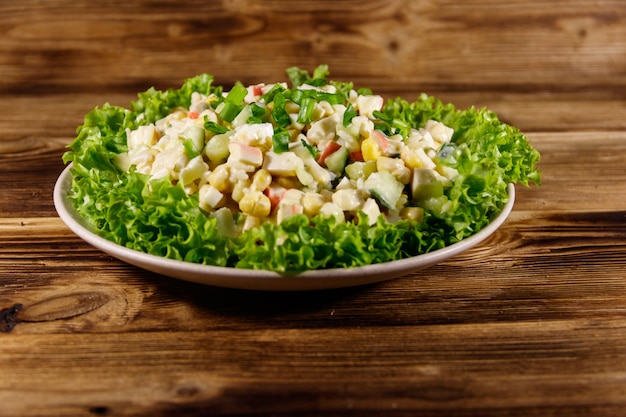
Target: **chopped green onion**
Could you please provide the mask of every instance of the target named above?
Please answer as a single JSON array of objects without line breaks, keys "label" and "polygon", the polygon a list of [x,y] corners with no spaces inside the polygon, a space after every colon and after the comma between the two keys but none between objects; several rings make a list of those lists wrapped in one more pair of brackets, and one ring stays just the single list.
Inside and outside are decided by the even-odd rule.
[{"label": "chopped green onion", "polygon": [[220,118],[227,122],[232,122],[235,118],[241,111],[244,105],[236,104],[232,102],[225,101],[221,110],[219,113]]},{"label": "chopped green onion", "polygon": [[205,116],[204,119],[204,128],[209,131],[218,134],[222,134],[228,132],[229,129],[212,121],[209,121],[207,116]]},{"label": "chopped green onion", "polygon": [[274,107],[272,115],[274,120],[278,126],[283,128],[289,126],[291,123],[291,119],[288,114],[286,110],[286,100],[284,95],[280,92],[275,95],[273,102],[274,102]]},{"label": "chopped green onion", "polygon": [[226,122],[232,122],[239,113],[240,113],[244,106],[244,100],[248,92],[246,88],[239,84],[235,84],[227,95],[223,102],[223,106],[219,112],[219,116]]},{"label": "chopped green onion", "polygon": [[270,102],[274,101],[275,97],[278,93],[283,92],[286,90],[283,86],[279,84],[275,84],[268,92],[263,95],[261,99],[266,103],[270,103]]},{"label": "chopped green onion", "polygon": [[380,111],[375,110],[375,111],[372,112],[372,114],[375,118],[385,122],[389,124],[391,124],[393,120],[393,118]]},{"label": "chopped green onion", "polygon": [[247,89],[243,86],[238,84],[233,86],[233,87],[227,95],[225,99],[226,103],[242,104],[244,100],[248,93]]},{"label": "chopped green onion", "polygon": [[315,78],[311,80],[306,84],[313,86],[320,87],[326,85],[326,80],[322,78]]},{"label": "chopped green onion", "polygon": [[346,127],[350,124],[352,120],[357,114],[356,110],[354,108],[350,102],[344,113],[343,120],[343,126]]},{"label": "chopped green onion", "polygon": [[393,134],[389,125],[384,123],[376,123],[375,121],[374,127],[377,131],[378,130],[388,136],[394,135]]},{"label": "chopped green onion", "polygon": [[247,125],[248,124],[261,124],[265,122],[260,118],[252,116],[246,120]]},{"label": "chopped green onion", "polygon": [[400,133],[403,137],[407,137],[408,136],[411,129],[411,127],[409,123],[403,120],[397,119],[393,119],[391,124],[393,128],[397,129],[398,133]]},{"label": "chopped green onion", "polygon": [[376,118],[375,122],[375,128],[388,134],[388,135],[392,135],[398,133],[405,137],[410,133],[411,126],[408,122],[403,120],[394,118],[383,113],[379,111],[375,111],[371,114]]},{"label": "chopped green onion", "polygon": [[259,118],[263,117],[266,113],[266,109],[263,107],[262,107],[255,103],[252,103],[251,105],[251,109],[253,117]]},{"label": "chopped green onion", "polygon": [[250,108],[252,115],[248,118],[246,123],[251,124],[259,124],[264,123],[263,117],[264,118],[266,114],[266,108],[262,107],[255,103],[250,104]]},{"label": "chopped green onion", "polygon": [[330,72],[327,64],[321,64],[314,69],[313,75],[313,79],[321,79],[325,81],[327,76],[331,73]]},{"label": "chopped green onion", "polygon": [[286,73],[288,76],[292,85],[296,88],[305,83],[309,78],[308,71],[301,69],[297,67],[291,67],[286,69]]},{"label": "chopped green onion", "polygon": [[185,139],[184,141],[183,139],[183,146],[190,160],[196,157],[201,154],[201,150],[197,149],[195,144],[193,140],[189,139]]},{"label": "chopped green onion", "polygon": [[296,90],[292,90],[290,100],[291,98],[291,101],[299,105],[300,105],[302,101],[305,96],[305,90],[295,89]]},{"label": "chopped green onion", "polygon": [[280,153],[285,152],[289,150],[289,143],[291,138],[291,134],[286,130],[280,129],[276,131],[272,138],[274,151],[276,153]]},{"label": "chopped green onion", "polygon": [[315,107],[316,101],[312,98],[304,98],[301,102],[297,120],[298,123],[307,124],[311,122],[312,115]]},{"label": "chopped green onion", "polygon": [[223,87],[221,86],[216,88],[214,92],[215,100],[211,100],[209,104],[210,104],[210,107],[214,110],[224,101],[223,92]]},{"label": "chopped green onion", "polygon": [[286,70],[286,72],[292,84],[296,88],[304,84],[316,86],[322,86],[326,84],[326,77],[330,74],[329,70],[328,65],[323,64],[316,67],[313,72],[312,76],[305,70],[303,70],[297,67],[291,67]]},{"label": "chopped green onion", "polygon": [[339,104],[344,103],[345,99],[344,99],[343,95],[342,95],[338,93],[318,92],[317,96],[316,98],[318,102],[326,101],[332,105],[333,104]]}]

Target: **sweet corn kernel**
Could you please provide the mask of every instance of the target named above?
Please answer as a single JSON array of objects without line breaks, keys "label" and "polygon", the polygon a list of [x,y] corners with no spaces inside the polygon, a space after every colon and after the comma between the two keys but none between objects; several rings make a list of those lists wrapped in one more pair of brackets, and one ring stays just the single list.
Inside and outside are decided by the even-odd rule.
[{"label": "sweet corn kernel", "polygon": [[295,177],[276,177],[275,179],[275,183],[287,189],[296,189],[300,187],[300,183],[298,179]]},{"label": "sweet corn kernel", "polygon": [[320,212],[323,216],[328,217],[334,217],[339,224],[345,222],[345,215],[343,211],[337,206],[331,202],[327,202],[321,207]]},{"label": "sweet corn kernel", "polygon": [[252,182],[252,188],[258,191],[262,191],[269,187],[272,181],[272,175],[268,170],[264,169],[260,169],[254,174]]},{"label": "sweet corn kernel", "polygon": [[245,180],[239,181],[235,183],[232,190],[231,197],[235,202],[239,202],[243,197],[246,193],[250,191],[250,180]]},{"label": "sweet corn kernel", "polygon": [[208,183],[221,192],[230,192],[232,186],[229,180],[230,176],[229,167],[226,165],[218,165],[214,171],[212,171],[208,178]]},{"label": "sweet corn kernel", "polygon": [[423,220],[424,213],[424,209],[420,207],[404,207],[400,212],[400,217],[404,219],[420,222]]},{"label": "sweet corn kernel", "polygon": [[302,199],[302,203],[304,212],[307,216],[311,217],[319,213],[321,208],[327,201],[321,194],[313,192],[306,192]]},{"label": "sweet corn kernel", "polygon": [[392,173],[397,180],[401,183],[405,185],[409,184],[411,180],[412,176],[412,171],[408,168],[404,166],[403,167],[397,170]]},{"label": "sweet corn kernel", "polygon": [[361,149],[364,161],[369,161],[378,159],[382,153],[379,145],[376,140],[370,137],[364,140],[361,145]]},{"label": "sweet corn kernel", "polygon": [[269,216],[271,209],[271,203],[269,198],[260,191],[253,191],[244,195],[239,202],[239,209],[243,212],[249,215],[257,217],[262,218]]}]

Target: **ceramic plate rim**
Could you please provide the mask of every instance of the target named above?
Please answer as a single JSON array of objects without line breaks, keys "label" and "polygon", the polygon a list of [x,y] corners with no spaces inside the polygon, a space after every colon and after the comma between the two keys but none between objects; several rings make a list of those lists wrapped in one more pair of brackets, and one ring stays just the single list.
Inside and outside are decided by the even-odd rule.
[{"label": "ceramic plate rim", "polygon": [[170,259],[148,254],[121,246],[94,233],[74,208],[67,194],[71,187],[72,177],[70,164],[62,172],[55,183],[53,195],[54,205],[61,220],[79,237],[96,248],[122,261],[157,274],[206,285],[240,289],[270,291],[295,291],[329,289],[355,286],[384,281],[424,269],[461,253],[479,244],[497,230],[505,221],[512,210],[515,200],[515,188],[513,184],[508,185],[509,199],[502,211],[490,224],[477,233],[461,241],[444,248],[429,253],[395,261],[353,268],[316,270],[308,271],[294,275],[286,275],[271,271],[263,271],[204,265]]}]

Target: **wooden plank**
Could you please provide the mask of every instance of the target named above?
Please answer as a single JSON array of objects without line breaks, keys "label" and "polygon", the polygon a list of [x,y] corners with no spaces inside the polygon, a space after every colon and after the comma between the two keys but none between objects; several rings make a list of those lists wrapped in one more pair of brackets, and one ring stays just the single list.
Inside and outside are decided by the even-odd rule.
[{"label": "wooden plank", "polygon": [[626,166],[626,146],[623,135],[618,132],[574,132],[567,134],[559,134],[545,133],[529,135],[530,140],[540,151],[542,158],[539,167],[544,167],[541,187],[529,189],[517,186],[519,208],[530,208],[549,210],[623,210],[626,199],[626,178],[622,167]]},{"label": "wooden plank", "polygon": [[256,82],[281,77],[284,68],[295,64],[310,69],[321,63],[329,64],[334,75],[377,87],[390,84],[471,85],[477,90],[491,88],[521,90],[582,87],[590,85],[608,91],[624,87],[623,57],[626,52],[626,6],[622,1],[605,0],[592,3],[572,0],[547,3],[538,1],[515,1],[417,2],[405,0],[385,1],[300,1],[296,9],[289,1],[220,3],[191,1],[174,5],[166,2],[111,2],[96,5],[86,1],[52,1],[51,2],[5,1],[0,8],[0,65],[2,72],[0,92],[21,92],[33,90],[78,91],[118,88],[144,89],[154,84],[161,89],[177,84],[180,79],[203,72],[213,72],[221,83]]},{"label": "wooden plank", "polygon": [[[452,410],[459,415],[500,415],[505,410],[515,415],[541,415],[547,411],[577,411],[573,416],[599,410],[598,415],[610,415],[626,405],[623,393],[623,380],[626,369],[624,328],[626,323],[623,319],[599,322],[586,319],[481,325],[462,325],[321,329],[287,329],[269,332],[255,330],[176,332],[113,333],[83,335],[29,335],[10,337],[0,347],[0,365],[6,378],[0,379],[0,402],[8,415],[84,415],[98,409],[114,415],[163,415],[200,409],[213,415],[277,414],[334,415],[349,412],[365,415],[409,415],[419,409],[430,415],[441,415]],[[32,368],[33,363],[47,365]]]},{"label": "wooden plank", "polygon": [[[0,416],[190,416],[195,415],[320,416],[623,416],[625,408],[626,354],[626,111],[626,2],[619,0],[498,1],[325,0],[309,1],[167,1],[5,0],[0,7],[0,255]],[[320,63],[330,64],[331,78],[353,81],[389,98],[400,95],[411,101],[424,91],[459,107],[490,107],[505,121],[520,128],[541,153],[542,186],[529,188],[518,186],[516,204],[507,222],[483,244],[432,268],[383,283],[348,289],[299,293],[261,293],[202,286],[152,274],[111,258],[78,238],[56,217],[51,191],[62,168],[61,156],[87,111],[106,102],[125,106],[147,87],[177,88],[184,78],[206,71],[215,75],[217,83],[282,81],[285,67],[296,65],[309,69]]]}]

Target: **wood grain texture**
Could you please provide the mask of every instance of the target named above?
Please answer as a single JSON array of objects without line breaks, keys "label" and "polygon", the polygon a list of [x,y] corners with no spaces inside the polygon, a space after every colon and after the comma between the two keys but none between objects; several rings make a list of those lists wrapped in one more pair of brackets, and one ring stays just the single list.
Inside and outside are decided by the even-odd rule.
[{"label": "wood grain texture", "polygon": [[562,89],[623,88],[625,67],[623,57],[626,52],[626,7],[623,2],[606,0],[594,2],[567,0],[547,3],[540,1],[425,1],[393,0],[299,2],[296,7],[288,0],[261,2],[247,0],[216,2],[191,1],[111,2],[95,4],[91,1],[6,1],[0,8],[0,67],[2,71],[0,91],[11,93],[31,91],[33,87],[57,91],[109,90],[113,88],[129,88],[135,91],[155,84],[161,88],[178,84],[181,79],[203,72],[214,73],[220,82],[255,82],[282,77],[284,68],[295,65],[311,68],[320,63],[328,63],[336,76],[374,83],[373,87],[393,85],[468,85],[485,89],[542,90],[557,85]]},{"label": "wood grain texture", "polygon": [[[625,416],[626,404],[626,24],[625,1],[423,1],[395,0],[285,1],[132,1],[6,0],[0,6],[0,304],[0,416],[293,416]],[[424,91],[461,108],[486,106],[522,130],[541,153],[542,186],[529,188],[518,186],[515,208],[506,223],[483,244],[427,270],[380,284],[338,290],[297,293],[260,293],[201,286],[149,273],[111,258],[75,236],[55,214],[51,189],[63,168],[61,157],[86,112],[105,103],[125,106],[148,87],[177,88],[185,77],[211,72],[219,83],[284,80],[284,69],[293,64],[310,69],[320,63],[329,63],[333,78],[354,81],[390,98],[399,95],[411,100]]]},{"label": "wood grain texture", "polygon": [[[31,336],[17,336],[1,347],[2,363],[46,362],[47,366],[33,373],[30,369],[13,366],[16,380],[0,382],[0,393],[25,392],[24,405],[9,410],[35,416],[57,409],[69,415],[88,415],[100,407],[108,414],[125,416],[218,414],[223,415],[317,415],[311,409],[323,409],[327,415],[408,415],[413,409],[428,415],[439,415],[452,407],[457,415],[500,415],[505,410],[512,415],[523,415],[534,410],[549,414],[555,411],[616,412],[625,405],[622,389],[623,367],[610,367],[593,352],[600,348],[616,361],[624,361],[624,344],[621,338],[598,339],[598,326],[593,322],[568,320],[549,322],[537,327],[536,323],[428,326],[408,329],[391,326],[334,330],[292,329],[267,332],[243,330],[236,333],[219,331],[171,332],[164,336],[153,332],[141,333],[53,336],[41,341]],[[73,381],[64,387],[77,395],[71,403],[58,403],[61,393],[49,383],[60,372],[66,373]],[[608,321],[601,328],[616,333],[624,330],[621,324]],[[61,348],[69,340],[77,353],[70,355]],[[373,390],[387,400],[383,403],[369,395]],[[608,401],[601,407],[594,400],[600,395]],[[515,337],[506,336],[511,330],[515,330]],[[103,392],[102,385],[111,387]]]}]

